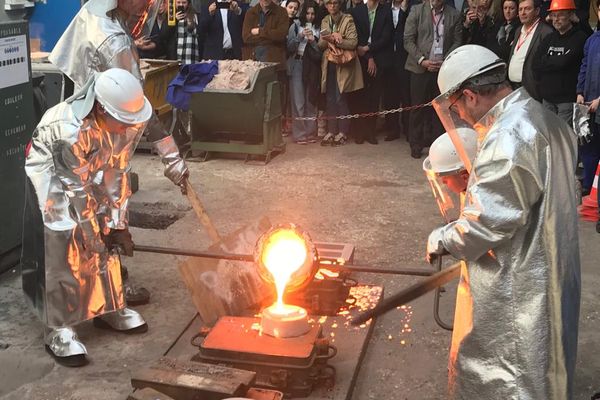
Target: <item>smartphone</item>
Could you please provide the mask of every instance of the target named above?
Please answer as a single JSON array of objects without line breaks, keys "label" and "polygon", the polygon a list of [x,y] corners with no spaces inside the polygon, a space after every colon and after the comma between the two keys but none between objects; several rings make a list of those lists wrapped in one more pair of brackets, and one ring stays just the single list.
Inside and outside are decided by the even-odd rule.
[{"label": "smartphone", "polygon": [[185,7],[183,6],[177,6],[176,10],[178,14],[179,13],[185,13]]},{"label": "smartphone", "polygon": [[305,28],[313,30],[312,29],[312,23],[310,22],[306,22],[305,27]]},{"label": "smartphone", "polygon": [[229,9],[230,7],[230,2],[228,1],[217,1],[216,4],[217,8],[220,9]]}]

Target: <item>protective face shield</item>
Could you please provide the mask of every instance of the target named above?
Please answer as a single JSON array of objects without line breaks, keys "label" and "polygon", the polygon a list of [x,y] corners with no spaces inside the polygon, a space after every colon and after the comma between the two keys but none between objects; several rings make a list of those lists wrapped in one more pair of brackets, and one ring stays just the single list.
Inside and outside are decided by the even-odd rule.
[{"label": "protective face shield", "polygon": [[[503,82],[506,77],[506,63],[490,50],[478,45],[465,45],[456,49],[447,56],[442,65],[438,77],[438,84],[441,94],[432,101],[432,105],[444,127],[467,171],[471,171],[471,161],[459,135],[456,131],[461,128],[473,128],[460,115],[456,104],[463,96],[461,88],[465,83],[469,82],[477,86]],[[486,73],[497,69],[497,73]]]},{"label": "protective face shield", "polygon": [[145,38],[150,39],[152,30],[158,14],[161,2],[166,0],[145,0],[146,2],[145,6],[135,15],[130,15],[127,21],[127,26],[130,30],[130,34],[134,39]]},{"label": "protective face shield", "polygon": [[112,160],[113,167],[120,169],[124,169],[131,157],[143,133],[147,123],[142,123],[135,125],[129,126],[122,132],[107,132],[113,145],[113,162]]},{"label": "protective face shield", "polygon": [[[461,209],[461,195],[466,190],[469,174],[449,134],[445,133],[433,142],[429,151],[429,156],[423,161],[423,168],[443,218],[446,223],[452,222],[459,217]],[[475,157],[477,152],[477,132],[469,128],[459,128],[454,131],[461,142],[470,164]]]}]

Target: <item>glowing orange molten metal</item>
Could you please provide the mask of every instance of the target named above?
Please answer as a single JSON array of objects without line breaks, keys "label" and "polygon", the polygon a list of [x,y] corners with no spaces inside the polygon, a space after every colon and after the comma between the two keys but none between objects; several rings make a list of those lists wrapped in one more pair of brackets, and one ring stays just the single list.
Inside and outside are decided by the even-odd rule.
[{"label": "glowing orange molten metal", "polygon": [[282,229],[274,233],[269,239],[264,248],[262,255],[262,263],[272,276],[275,286],[277,294],[277,298],[274,311],[278,313],[285,313],[286,308],[283,299],[285,289],[293,274],[303,266],[307,258],[307,249],[304,239],[292,230],[284,230]]}]

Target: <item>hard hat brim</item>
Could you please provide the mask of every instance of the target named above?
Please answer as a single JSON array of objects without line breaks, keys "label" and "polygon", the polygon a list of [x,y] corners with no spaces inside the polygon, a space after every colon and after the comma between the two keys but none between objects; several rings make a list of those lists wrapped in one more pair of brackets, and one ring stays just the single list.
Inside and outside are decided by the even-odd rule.
[{"label": "hard hat brim", "polygon": [[119,113],[109,108],[104,108],[108,113],[119,122],[130,125],[134,125],[144,123],[148,121],[152,115],[153,109],[148,99],[144,95],[144,104],[142,108],[138,111],[134,113]]}]

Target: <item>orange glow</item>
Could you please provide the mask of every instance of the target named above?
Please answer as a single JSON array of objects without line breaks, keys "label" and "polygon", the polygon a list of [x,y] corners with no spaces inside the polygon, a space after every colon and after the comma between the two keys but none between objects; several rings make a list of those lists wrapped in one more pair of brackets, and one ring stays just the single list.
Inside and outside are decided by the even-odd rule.
[{"label": "orange glow", "polygon": [[293,274],[302,267],[307,258],[307,250],[305,241],[293,230],[282,229],[275,232],[270,236],[262,254],[262,263],[272,276],[275,284],[277,295],[277,300],[275,304],[277,310],[284,313],[285,307],[283,297],[285,289]]}]

